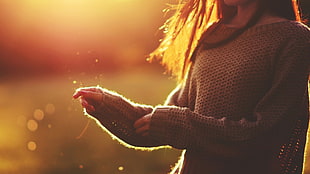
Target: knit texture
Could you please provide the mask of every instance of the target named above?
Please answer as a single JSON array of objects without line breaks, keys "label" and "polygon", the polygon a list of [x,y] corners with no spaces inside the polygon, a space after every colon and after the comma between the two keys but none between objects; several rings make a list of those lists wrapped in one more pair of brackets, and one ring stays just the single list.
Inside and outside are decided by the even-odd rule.
[{"label": "knit texture", "polygon": [[99,125],[102,125],[102,128],[110,134],[113,138],[118,140],[121,143],[129,147],[151,147],[163,145],[156,142],[152,139],[145,137],[139,135],[135,133],[135,130],[133,126],[135,121],[143,116],[152,112],[153,108],[152,106],[144,105],[137,104],[129,100],[117,93],[103,88],[99,88],[102,92],[103,96],[103,100],[94,113],[89,113],[91,117],[96,119]]},{"label": "knit texture", "polygon": [[213,34],[211,39],[206,38],[198,49],[190,72],[183,86],[177,90],[170,97],[169,103],[178,107],[157,107],[154,112],[151,124],[151,136],[159,141],[180,149],[187,149],[181,174],[195,174],[206,173],[215,174],[238,173],[291,174],[301,173],[308,121],[308,101],[307,82],[309,73],[310,55],[310,33],[307,27],[297,22],[285,21],[251,28],[233,41],[213,49],[205,49],[205,45],[216,40],[216,36],[233,30],[224,26],[219,27],[217,32]]},{"label": "knit texture", "polygon": [[[185,81],[172,91],[167,100],[166,105],[154,107],[138,105],[117,94],[104,90],[105,97],[100,108],[92,116],[98,120],[103,127],[123,141],[134,146],[147,147],[166,145],[186,151],[177,171],[183,174],[225,174],[229,173],[248,174],[297,174],[302,172],[303,159],[308,123],[309,111],[307,83],[309,74],[310,58],[310,31],[306,26],[294,21],[287,21],[252,27],[232,41],[224,45],[210,49],[206,49],[207,45],[222,37],[222,34],[231,32],[232,28],[221,26],[209,37],[205,38],[197,49],[191,68]],[[134,131],[133,122],[147,113],[152,113],[150,132],[149,138],[138,136]]]}]

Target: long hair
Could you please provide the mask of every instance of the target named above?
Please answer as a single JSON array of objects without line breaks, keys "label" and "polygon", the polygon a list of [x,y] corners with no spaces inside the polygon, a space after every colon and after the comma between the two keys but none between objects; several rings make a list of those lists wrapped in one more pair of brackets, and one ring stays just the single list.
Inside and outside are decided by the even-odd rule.
[{"label": "long hair", "polygon": [[[236,7],[230,7],[224,4],[224,0],[179,0],[178,5],[171,5],[168,10],[173,10],[176,12],[165,23],[161,28],[164,33],[164,37],[161,41],[159,46],[150,55],[150,60],[159,59],[161,62],[171,74],[177,78],[178,82],[181,82],[185,77],[191,64],[191,57],[202,36],[212,25],[220,20],[223,21],[230,19],[236,14]],[[262,0],[257,11],[247,23],[244,27],[238,30],[223,42],[228,42],[239,36],[244,31],[255,24],[258,20],[263,11],[267,9],[277,16],[292,20],[301,21],[298,5],[296,0]]]}]

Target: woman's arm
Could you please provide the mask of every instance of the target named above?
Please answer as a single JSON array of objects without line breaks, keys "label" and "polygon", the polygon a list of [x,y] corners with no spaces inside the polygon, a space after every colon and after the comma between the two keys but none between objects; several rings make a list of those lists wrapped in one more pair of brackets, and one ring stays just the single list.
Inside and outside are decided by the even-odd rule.
[{"label": "woman's arm", "polygon": [[[229,116],[219,119],[211,115],[203,115],[192,111],[185,107],[170,107],[164,106],[155,108],[151,114],[151,118],[149,123],[149,136],[162,143],[170,145],[176,148],[185,149],[204,149],[208,151],[213,148],[215,144],[224,148],[218,148],[219,150],[230,149],[235,149],[245,150],[241,148],[253,143],[254,144],[266,140],[273,135],[275,143],[281,139],[281,134],[278,135],[274,133],[282,130],[285,132],[283,136],[287,136],[293,128],[298,120],[305,120],[303,124],[307,124],[308,115],[307,110],[307,102],[308,98],[307,85],[310,61],[309,42],[297,41],[287,45],[277,61],[275,67],[273,84],[271,88],[257,104],[252,116],[252,120],[241,119],[236,121],[229,119]],[[143,126],[139,125],[135,128],[138,130]],[[139,123],[145,125],[146,123]]]},{"label": "woman's arm", "polygon": [[[135,121],[143,116],[152,112],[154,107],[146,105],[137,104],[116,93],[106,89],[98,87],[89,87],[87,88],[81,88],[77,90],[73,97],[76,98],[80,98],[82,106],[84,107],[87,114],[92,118],[96,120],[99,125],[114,138],[123,144],[127,146],[134,147],[155,147],[160,146],[166,144],[161,144],[149,138],[136,133],[133,126]],[[169,96],[173,99],[178,93],[179,88],[176,88]],[[169,103],[175,105],[171,100]]]}]

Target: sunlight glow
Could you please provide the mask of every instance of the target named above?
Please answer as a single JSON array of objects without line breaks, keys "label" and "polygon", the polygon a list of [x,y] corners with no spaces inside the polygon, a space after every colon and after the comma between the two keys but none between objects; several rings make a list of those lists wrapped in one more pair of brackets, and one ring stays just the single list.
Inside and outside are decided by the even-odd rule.
[{"label": "sunlight glow", "polygon": [[[26,0],[19,1],[8,0],[0,0],[0,46],[2,71],[9,71],[7,79],[10,79],[7,86],[0,85],[0,111],[1,115],[0,130],[0,148],[3,152],[0,158],[0,173],[10,173],[14,174],[25,173],[39,174],[44,173],[59,173],[59,170],[71,168],[74,163],[73,170],[89,170],[95,163],[82,164],[80,158],[82,154],[85,161],[90,161],[93,157],[97,158],[100,153],[108,154],[100,158],[108,158],[115,151],[110,138],[99,139],[94,136],[102,130],[94,125],[84,139],[78,142],[71,141],[84,128],[79,126],[83,117],[79,107],[71,101],[72,89],[77,87],[84,83],[95,81],[90,76],[89,71],[93,72],[92,77],[97,71],[114,72],[121,65],[119,71],[131,67],[134,61],[138,63],[143,62],[146,54],[153,49],[158,38],[153,36],[162,22],[157,22],[162,15],[158,9],[163,3],[158,1],[132,0]],[[123,171],[124,167],[119,165],[107,166],[104,170]],[[90,145],[95,149],[86,154],[83,148],[87,140]],[[124,83],[124,81],[133,79],[128,77],[123,80],[115,80],[108,84]],[[94,84],[98,84],[103,78],[103,74],[98,74]],[[96,165],[94,170],[102,169],[101,165]],[[18,78],[11,81],[16,74]],[[104,144],[102,148],[99,143]]]},{"label": "sunlight glow", "polygon": [[[137,65],[145,64],[144,58],[157,44],[160,35],[158,31],[163,15],[159,9],[164,4],[163,2],[139,0],[93,0],[25,0],[19,1],[5,0],[0,2],[0,52],[4,50],[3,55],[8,55],[8,59],[4,60],[5,71],[14,71],[13,75],[26,71],[40,76],[47,72],[66,72],[73,73],[83,71],[87,72],[91,70],[94,73],[98,71],[118,71],[128,67],[132,68],[133,65]],[[69,82],[80,86],[80,79],[78,82],[71,79]]]}]

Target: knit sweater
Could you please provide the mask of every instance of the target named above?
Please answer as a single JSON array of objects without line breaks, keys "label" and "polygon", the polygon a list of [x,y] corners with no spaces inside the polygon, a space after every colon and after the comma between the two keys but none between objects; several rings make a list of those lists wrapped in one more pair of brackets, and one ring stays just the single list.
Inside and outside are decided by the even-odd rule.
[{"label": "knit sweater", "polygon": [[[172,91],[167,100],[166,105],[154,107],[136,104],[119,95],[103,89],[105,96],[101,106],[92,116],[97,119],[106,130],[128,144],[141,147],[151,147],[163,145],[168,145],[178,149],[184,149],[184,156],[181,160],[177,172],[184,174],[226,174],[230,173],[247,174],[297,174],[302,172],[303,161],[309,113],[308,94],[308,81],[310,62],[310,30],[303,24],[293,21],[286,21],[251,27],[231,42],[214,48],[206,49],[205,45],[233,29],[222,25],[217,30],[211,37],[201,41],[200,45],[197,49],[191,68],[185,81]],[[152,113],[149,137],[143,137],[136,134],[133,127],[134,121],[148,113]]]}]

